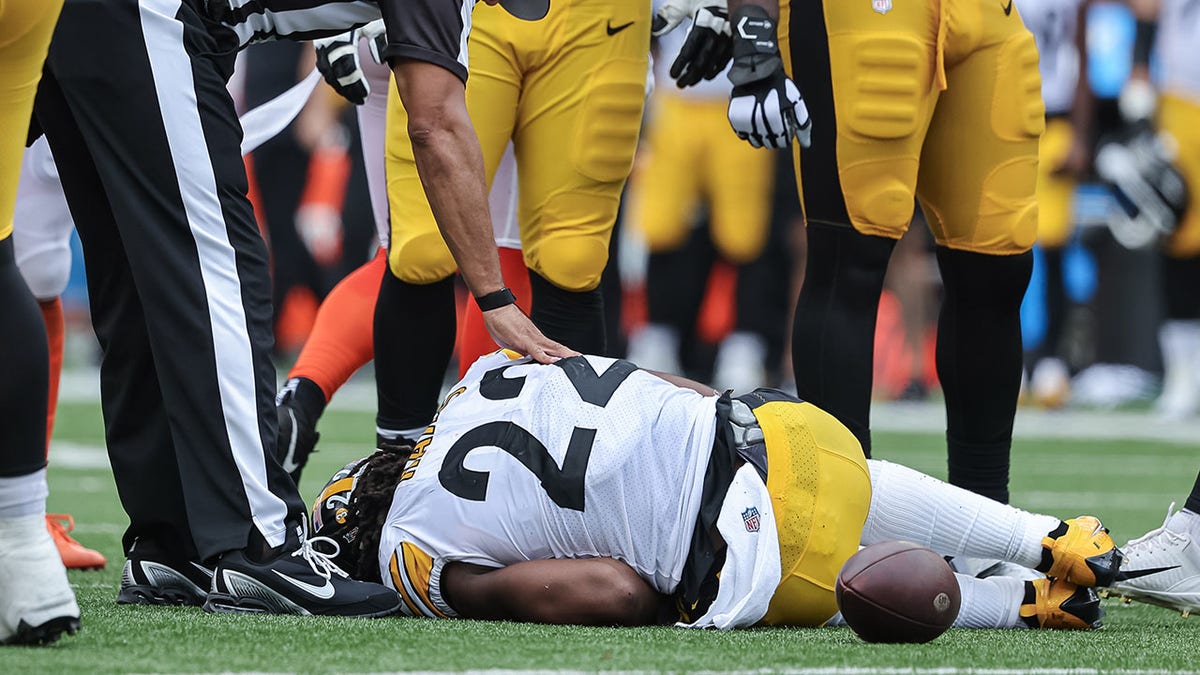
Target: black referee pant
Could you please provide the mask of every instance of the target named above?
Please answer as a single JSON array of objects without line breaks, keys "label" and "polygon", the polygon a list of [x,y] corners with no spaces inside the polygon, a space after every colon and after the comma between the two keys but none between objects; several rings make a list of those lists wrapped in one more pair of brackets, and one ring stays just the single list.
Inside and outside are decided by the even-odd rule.
[{"label": "black referee pant", "polygon": [[94,328],[102,349],[101,388],[107,445],[120,497],[131,523],[123,541],[127,552],[135,538],[149,539],[179,555],[203,561],[246,545],[253,528],[272,546],[284,543],[286,524],[297,525],[305,510],[300,494],[275,457],[274,368],[268,356],[273,344],[268,257],[246,196],[247,182],[240,151],[241,130],[226,85],[239,41],[230,30],[211,24],[198,10],[200,0],[67,0],[55,33],[35,108],[36,118],[48,138],[83,245]]}]

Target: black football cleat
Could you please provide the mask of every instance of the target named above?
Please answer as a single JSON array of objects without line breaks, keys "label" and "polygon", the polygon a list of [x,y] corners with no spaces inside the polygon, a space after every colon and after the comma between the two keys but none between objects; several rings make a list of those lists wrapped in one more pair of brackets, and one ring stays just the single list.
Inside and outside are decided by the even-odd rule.
[{"label": "black football cleat", "polygon": [[73,635],[80,629],[81,623],[79,617],[69,616],[61,616],[33,627],[24,621],[20,622],[14,635],[0,642],[0,644],[11,645],[42,646],[51,644],[57,641],[64,635]]},{"label": "black football cleat", "polygon": [[[402,601],[398,593],[380,584],[354,580],[331,560],[337,555],[337,543],[325,537],[301,538],[300,534],[290,534],[283,551],[262,562],[255,562],[242,551],[229,552],[222,556],[215,570],[213,581],[204,609],[211,612],[314,615],[374,618],[392,615],[400,611]],[[334,549],[330,555],[313,548],[315,542]]]},{"label": "black football cleat", "polygon": [[201,606],[205,601],[212,578],[212,569],[196,561],[184,559],[168,553],[152,542],[137,538],[130,548],[122,572],[119,592],[117,598],[117,604]]}]

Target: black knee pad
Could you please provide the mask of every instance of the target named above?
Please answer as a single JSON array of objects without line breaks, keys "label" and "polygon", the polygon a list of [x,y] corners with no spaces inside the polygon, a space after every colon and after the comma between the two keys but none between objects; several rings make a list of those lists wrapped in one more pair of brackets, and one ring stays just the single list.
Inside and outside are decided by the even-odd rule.
[{"label": "black knee pad", "polygon": [[532,305],[531,318],[534,324],[548,337],[572,349],[588,354],[604,354],[606,346],[603,295],[599,288],[588,291],[574,292],[561,289],[531,269],[529,273],[532,293]]}]

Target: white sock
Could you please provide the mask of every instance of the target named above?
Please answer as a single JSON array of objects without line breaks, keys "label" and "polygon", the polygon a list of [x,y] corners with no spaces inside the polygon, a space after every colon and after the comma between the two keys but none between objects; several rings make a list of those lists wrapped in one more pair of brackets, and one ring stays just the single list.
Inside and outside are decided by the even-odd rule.
[{"label": "white sock", "polygon": [[1060,524],[1060,520],[1050,516],[1029,513],[948,484],[909,468],[881,460],[868,460],[873,492],[870,509],[862,535],[862,545],[891,540],[905,540],[923,545],[942,555],[1001,559],[1032,568],[1042,561],[1042,538]]},{"label": "white sock", "polygon": [[15,477],[0,477],[0,519],[4,519],[38,515],[45,517],[45,504],[48,493],[45,467],[32,473]]},{"label": "white sock", "polygon": [[960,610],[953,626],[963,628],[1010,628],[1027,627],[1020,619],[1020,607],[1024,597],[1024,581],[1010,577],[992,577],[981,579],[961,574],[956,574],[961,594]]},{"label": "white sock", "polygon": [[391,442],[402,441],[412,443],[419,439],[427,427],[427,425],[409,429],[403,429],[399,430],[382,428],[377,426],[376,432],[378,436]]}]

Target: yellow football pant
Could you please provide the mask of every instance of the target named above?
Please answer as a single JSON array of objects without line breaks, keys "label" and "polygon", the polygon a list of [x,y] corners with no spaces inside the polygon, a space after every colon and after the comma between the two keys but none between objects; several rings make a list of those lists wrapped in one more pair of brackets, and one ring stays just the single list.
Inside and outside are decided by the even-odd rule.
[{"label": "yellow football pant", "polygon": [[802,181],[806,216],[808,221],[852,226],[863,234],[899,239],[910,223],[914,196],[919,199],[938,245],[986,254],[1018,254],[1030,249],[1036,237],[1038,139],[1045,125],[1036,45],[1013,6],[991,0],[894,1],[880,14],[869,1],[782,0],[780,45],[788,72],[793,73],[809,105],[813,121],[813,148],[804,151]]},{"label": "yellow football pant", "polygon": [[711,238],[720,254],[735,265],[750,262],[760,255],[766,242],[774,184],[773,153],[756,150],[730,132],[726,109],[728,99],[707,100],[675,94],[668,82],[656,93],[633,189],[630,194],[633,220],[642,233],[650,251],[655,253],[678,250],[689,237],[698,205],[705,202],[709,206]]},{"label": "yellow football pant", "polygon": [[[509,139],[514,143],[519,185],[518,215],[525,265],[560,288],[575,292],[595,289],[606,264],[609,241],[624,183],[631,169],[643,110],[649,39],[649,3],[644,0],[555,0],[546,18],[537,22],[518,21],[498,6],[476,5],[468,49],[470,76],[466,90],[468,108],[480,140],[489,188]],[[389,95],[387,154],[387,173],[391,220],[390,270],[403,282],[429,284],[452,275],[457,267],[439,233],[419,180],[406,128],[407,118],[397,96]]]},{"label": "yellow football pant", "polygon": [[51,37],[64,0],[0,0],[0,241],[11,235],[13,215],[25,141],[28,134],[34,100]]},{"label": "yellow football pant", "polygon": [[1165,93],[1161,98],[1158,111],[1159,129],[1173,137],[1177,144],[1175,165],[1186,180],[1190,197],[1189,206],[1183,218],[1167,243],[1167,255],[1178,258],[1188,258],[1200,255],[1200,103]]},{"label": "yellow football pant", "polygon": [[767,625],[821,626],[838,611],[834,591],[836,578],[843,564],[857,551],[871,502],[871,482],[864,454],[855,436],[831,415],[807,402],[772,401],[752,409],[765,437],[768,466],[767,486],[772,502],[780,548],[782,577],[761,623]]}]

